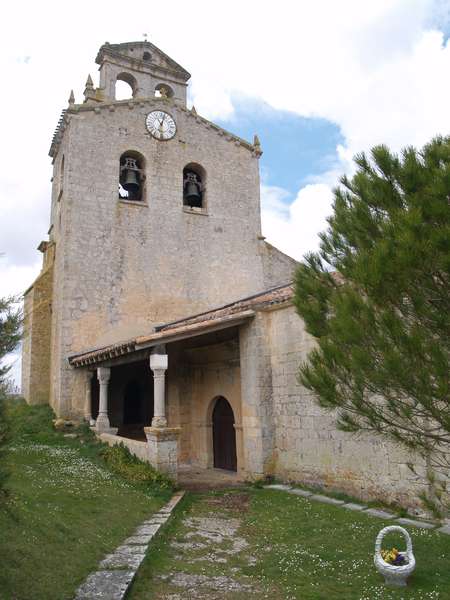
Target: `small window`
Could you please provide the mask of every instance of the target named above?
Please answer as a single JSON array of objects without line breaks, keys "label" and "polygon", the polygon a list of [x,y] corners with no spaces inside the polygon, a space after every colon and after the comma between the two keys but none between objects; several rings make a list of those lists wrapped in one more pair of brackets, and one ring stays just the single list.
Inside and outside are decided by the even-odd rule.
[{"label": "small window", "polygon": [[200,165],[190,164],[183,169],[183,205],[192,208],[205,208],[204,198],[205,182],[205,171]]},{"label": "small window", "polygon": [[144,159],[136,152],[128,152],[123,154],[120,160],[119,183],[119,199],[131,201],[142,201],[144,198],[144,183],[145,179],[144,168]]},{"label": "small window", "polygon": [[151,61],[151,54],[147,51],[146,50],[143,54],[143,60],[148,62]]}]

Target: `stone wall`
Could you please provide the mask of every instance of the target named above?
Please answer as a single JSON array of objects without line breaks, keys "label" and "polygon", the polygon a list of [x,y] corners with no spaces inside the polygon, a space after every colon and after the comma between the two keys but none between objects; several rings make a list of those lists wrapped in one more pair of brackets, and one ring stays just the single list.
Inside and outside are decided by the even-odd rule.
[{"label": "stone wall", "polygon": [[[34,289],[32,285],[24,294],[23,325],[22,352],[21,379],[21,392],[24,398],[29,402],[30,394],[30,386],[31,382],[30,378],[31,372],[31,336],[33,320],[33,301]],[[48,358],[50,363],[50,355]]]},{"label": "stone wall", "polygon": [[[397,502],[405,506],[416,506],[419,492],[424,489],[424,481],[413,474],[407,466],[411,459],[409,453],[397,445],[378,436],[362,435],[357,437],[337,430],[333,414],[320,408],[306,389],[297,382],[298,368],[314,345],[314,340],[306,332],[302,321],[297,315],[293,306],[269,312],[264,315],[270,339],[271,375],[272,379],[274,424],[276,429],[274,446],[275,474],[281,478],[342,491],[365,500],[379,499],[385,502]],[[416,458],[417,469],[423,474],[424,468]]]},{"label": "stone wall", "polygon": [[272,369],[270,355],[272,348],[266,321],[266,314],[259,311],[251,322],[241,327],[239,336],[240,344],[241,384],[242,418],[243,434],[245,442],[244,449],[245,468],[251,478],[258,478],[264,475],[273,473],[274,467],[273,454],[275,429],[273,415]]},{"label": "stone wall", "polygon": [[41,404],[49,402],[50,392],[50,352],[51,330],[52,294],[53,286],[53,260],[47,258],[43,270],[32,286],[25,294],[24,307],[24,329],[22,375],[22,393],[30,404]]}]

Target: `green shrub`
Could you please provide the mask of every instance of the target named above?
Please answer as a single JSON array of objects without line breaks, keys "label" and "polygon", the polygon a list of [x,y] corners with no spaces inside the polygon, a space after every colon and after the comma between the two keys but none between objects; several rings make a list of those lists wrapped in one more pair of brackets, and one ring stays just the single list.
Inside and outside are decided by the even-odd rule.
[{"label": "green shrub", "polygon": [[101,456],[111,470],[131,483],[142,484],[146,486],[157,486],[164,489],[173,489],[175,484],[165,475],[155,470],[149,463],[142,461],[132,454],[123,444],[111,446],[104,446],[100,452]]},{"label": "green shrub", "polygon": [[22,397],[15,399],[9,399],[5,401],[5,409],[6,417],[11,437],[16,441],[31,436],[38,441],[44,441],[48,438],[54,437],[55,433],[53,429],[52,421],[55,417],[53,410],[47,405],[28,405]]}]

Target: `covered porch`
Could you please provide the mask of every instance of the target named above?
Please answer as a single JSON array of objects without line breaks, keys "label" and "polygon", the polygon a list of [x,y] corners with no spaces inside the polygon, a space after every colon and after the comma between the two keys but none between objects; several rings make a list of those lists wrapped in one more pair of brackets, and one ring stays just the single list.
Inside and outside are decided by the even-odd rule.
[{"label": "covered porch", "polygon": [[134,453],[150,462],[156,468],[176,478],[179,471],[218,469],[237,475],[238,479],[258,478],[273,472],[276,461],[272,396],[270,332],[271,311],[278,306],[289,304],[292,298],[292,286],[280,286],[207,312],[156,327],[149,335],[75,354],[69,357],[69,364],[78,371],[85,384],[84,416],[97,433],[110,443],[124,443]]},{"label": "covered porch", "polygon": [[143,338],[71,358],[71,365],[85,373],[86,383],[85,417],[102,440],[110,444],[122,443],[134,454],[176,479],[180,472],[186,480],[191,474],[201,480],[207,478],[202,473],[207,470],[216,471],[215,480],[223,480],[221,473],[230,473],[232,480],[245,477],[245,465],[242,420],[240,346],[239,328],[254,317],[252,310],[192,323],[181,322],[172,324],[165,329]]}]

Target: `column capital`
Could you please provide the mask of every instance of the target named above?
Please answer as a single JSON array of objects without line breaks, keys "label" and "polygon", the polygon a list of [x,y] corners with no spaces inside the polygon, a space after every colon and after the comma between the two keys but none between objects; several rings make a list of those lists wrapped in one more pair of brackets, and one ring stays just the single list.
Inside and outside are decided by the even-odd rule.
[{"label": "column capital", "polygon": [[150,355],[150,367],[152,371],[163,371],[167,370],[168,366],[168,354],[159,354],[155,353]]},{"label": "column capital", "polygon": [[97,370],[97,375],[100,383],[103,384],[107,384],[110,378],[110,373],[111,369],[107,367],[98,367]]}]

